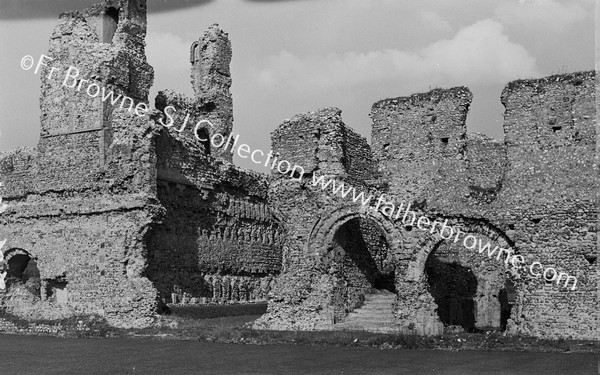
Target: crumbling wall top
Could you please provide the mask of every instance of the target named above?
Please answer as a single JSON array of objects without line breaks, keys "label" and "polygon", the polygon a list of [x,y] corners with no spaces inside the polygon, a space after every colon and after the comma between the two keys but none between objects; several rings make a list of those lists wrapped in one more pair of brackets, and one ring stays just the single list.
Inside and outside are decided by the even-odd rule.
[{"label": "crumbling wall top", "polygon": [[218,24],[213,24],[205,32],[200,39],[192,44],[190,52],[190,60],[192,64],[192,73],[191,75],[194,92],[197,98],[205,97],[212,98],[217,98],[220,96],[230,97],[229,91],[232,83],[230,70],[230,66],[232,54],[231,43],[227,33],[220,28]]},{"label": "crumbling wall top", "polygon": [[448,89],[437,88],[424,93],[417,93],[409,96],[384,99],[373,104],[372,111],[384,107],[392,105],[403,108],[410,108],[411,106],[420,105],[427,102],[436,104],[444,100],[453,100],[451,101],[459,100],[462,102],[470,103],[473,97],[471,92],[467,86],[460,86]]},{"label": "crumbling wall top", "polygon": [[505,87],[501,95],[502,104],[506,105],[507,96],[512,92],[527,89],[543,90],[544,87],[557,84],[570,84],[574,86],[579,86],[587,80],[595,80],[595,71],[584,71],[582,72],[576,72],[565,74],[559,74],[536,79],[522,79],[509,82]]},{"label": "crumbling wall top", "polygon": [[362,180],[371,178],[372,169],[372,155],[370,147],[365,138],[361,136],[343,123],[340,109],[333,107],[328,107],[315,111],[297,115],[287,120],[272,132],[272,138],[273,150],[291,163],[301,165],[307,174],[317,171],[322,174],[327,174],[350,178],[350,180]]}]

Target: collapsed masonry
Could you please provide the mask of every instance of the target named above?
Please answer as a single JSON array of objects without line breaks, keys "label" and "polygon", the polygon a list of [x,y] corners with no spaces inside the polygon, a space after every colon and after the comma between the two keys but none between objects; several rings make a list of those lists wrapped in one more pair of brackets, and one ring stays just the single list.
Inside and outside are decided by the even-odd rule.
[{"label": "collapsed masonry", "polygon": [[[198,297],[209,295],[215,301],[265,300],[273,277],[280,272],[282,231],[266,205],[268,177],[231,165],[231,156],[197,142],[189,130],[177,133],[184,119],[176,118],[178,125],[170,130],[159,124],[158,110],[143,118],[109,103],[62,85],[61,80],[46,80],[46,75],[54,66],[64,73],[72,65],[88,75],[83,78],[145,103],[153,80],[153,69],[147,64],[144,51],[146,20],[145,1],[107,1],[84,11],[63,14],[52,36],[48,55],[55,58],[42,72],[42,113],[41,136],[36,150],[20,149],[3,154],[0,163],[0,174],[5,186],[2,195],[10,208],[2,217],[1,237],[8,239],[5,249],[10,272],[10,287],[0,297],[0,305],[20,316],[34,318],[55,318],[78,313],[103,315],[113,324],[126,327],[145,326],[152,322],[158,303],[170,298],[173,292]],[[194,46],[192,66],[195,98],[188,98],[169,91],[161,92],[155,104],[161,110],[170,105],[178,109],[174,117],[191,113],[189,122],[195,124],[200,117],[210,119],[220,133],[230,134],[232,126],[232,105],[229,69],[231,50],[226,34],[212,26]]]},{"label": "collapsed masonry", "polygon": [[[92,81],[140,101],[147,101],[154,74],[145,57],[146,5],[144,0],[109,0],[83,11],[63,14],[51,38],[49,56],[57,58],[42,72],[41,135],[37,149],[18,149],[0,155],[0,179],[6,184],[0,193],[10,208],[0,218],[0,237],[9,239],[4,251],[9,266],[8,289],[0,294],[0,307],[26,318],[53,318],[77,314],[100,314],[119,327],[137,327],[150,325],[160,304],[183,294],[219,302],[269,300],[269,310],[254,326],[269,329],[361,329],[438,334],[449,329],[505,329],[511,333],[553,337],[600,338],[599,272],[597,237],[597,172],[595,168],[595,76],[593,71],[510,83],[501,97],[506,109],[504,142],[466,132],[465,121],[472,94],[463,87],[380,101],[372,107],[372,146],[342,122],[340,110],[330,108],[297,116],[281,125],[272,135],[273,148],[283,158],[306,168],[305,180],[298,182],[282,176],[268,176],[234,167],[230,153],[196,140],[193,125],[180,132],[160,125],[161,113],[168,106],[176,107],[175,124],[183,124],[188,112],[190,125],[207,118],[216,127],[198,129],[202,135],[231,134],[233,125],[230,70],[231,48],[226,34],[214,25],[190,49],[194,99],[166,90],[156,97],[156,110],[144,118],[43,78],[51,68],[78,67]],[[365,191],[378,191],[414,204],[412,208],[432,219],[443,218],[476,236],[504,247],[511,246],[530,263],[536,261],[565,270],[579,279],[576,292],[560,288],[554,284],[508,273],[501,263],[441,239],[310,185],[312,173],[335,176]],[[342,249],[344,256],[326,267],[313,262],[315,252],[335,252]]]}]

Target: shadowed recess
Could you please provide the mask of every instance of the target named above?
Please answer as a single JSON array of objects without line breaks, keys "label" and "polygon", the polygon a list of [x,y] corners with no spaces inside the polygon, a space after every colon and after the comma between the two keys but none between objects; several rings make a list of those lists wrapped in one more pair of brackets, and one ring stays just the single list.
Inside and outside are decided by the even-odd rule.
[{"label": "shadowed recess", "polygon": [[[82,10],[94,4],[102,3],[102,0],[55,0],[51,1],[41,0],[0,0],[0,19],[5,20],[31,19],[48,18],[57,18],[63,12],[74,10]],[[148,0],[147,8],[149,13],[156,13],[165,12],[205,5],[214,0]]]}]

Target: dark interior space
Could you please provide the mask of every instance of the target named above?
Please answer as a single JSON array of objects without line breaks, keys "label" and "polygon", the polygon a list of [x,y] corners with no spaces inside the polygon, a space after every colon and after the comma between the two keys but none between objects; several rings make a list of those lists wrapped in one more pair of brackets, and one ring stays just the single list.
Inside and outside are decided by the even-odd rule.
[{"label": "dark interior space", "polygon": [[428,259],[425,265],[425,270],[431,294],[438,306],[438,315],[444,325],[456,325],[461,326],[468,332],[475,332],[474,298],[477,290],[477,280],[471,269],[463,266],[457,263],[447,263],[440,260],[433,253]]},{"label": "dark interior space", "polygon": [[345,258],[344,267],[348,269],[357,268],[368,282],[372,288],[379,289],[384,289],[395,293],[394,278],[394,272],[387,263],[388,247],[387,242],[379,229],[372,223],[367,220],[362,219],[354,219],[349,221],[339,228],[334,238],[335,242],[340,245],[345,254]]},{"label": "dark interior space", "polygon": [[334,254],[334,264],[337,271],[337,283],[334,287],[333,305],[334,309],[334,322],[341,322],[348,313],[362,306],[366,295],[374,293],[378,290],[385,290],[395,293],[395,274],[391,259],[388,260],[389,246],[382,231],[377,224],[368,219],[356,218],[348,221],[337,230],[333,240],[333,247],[330,253]]}]

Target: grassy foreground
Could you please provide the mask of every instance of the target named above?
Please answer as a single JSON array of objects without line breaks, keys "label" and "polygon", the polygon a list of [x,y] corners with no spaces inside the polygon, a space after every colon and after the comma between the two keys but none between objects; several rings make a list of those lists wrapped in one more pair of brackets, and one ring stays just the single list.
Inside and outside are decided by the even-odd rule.
[{"label": "grassy foreground", "polygon": [[[31,334],[44,334],[61,337],[103,337],[138,338],[147,337],[174,340],[191,340],[203,342],[257,344],[262,345],[271,344],[318,345],[342,347],[372,347],[382,349],[418,349],[500,351],[569,352],[589,352],[600,353],[600,341],[572,340],[552,340],[521,336],[511,336],[498,333],[456,333],[439,336],[424,336],[400,334],[383,334],[355,331],[319,331],[315,332],[297,331],[258,331],[247,328],[249,323],[258,318],[266,310],[266,304],[249,304],[251,305],[207,306],[183,306],[171,307],[171,314],[162,315],[155,326],[142,329],[119,329],[109,326],[103,319],[96,317],[75,317],[59,321],[28,322],[0,312],[0,318],[11,321],[24,329],[18,333]],[[60,327],[60,329],[36,329],[39,327]],[[36,330],[25,330],[33,325]]]},{"label": "grassy foreground", "polygon": [[0,335],[0,352],[3,358],[0,373],[13,375],[38,374],[50,375],[111,374],[220,374],[254,374],[258,375],[279,374],[345,374],[384,374],[405,375],[426,374],[449,375],[572,375],[597,373],[597,355],[590,353],[547,353],[474,351],[384,350],[367,347],[345,347],[306,345],[251,345],[227,344],[148,338],[135,340],[124,338],[100,339],[77,339],[12,335]]}]

